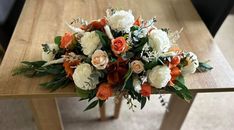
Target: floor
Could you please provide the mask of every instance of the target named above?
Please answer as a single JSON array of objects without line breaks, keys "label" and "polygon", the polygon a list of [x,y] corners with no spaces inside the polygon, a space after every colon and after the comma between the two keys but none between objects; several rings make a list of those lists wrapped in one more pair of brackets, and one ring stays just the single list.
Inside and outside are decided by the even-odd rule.
[{"label": "floor", "polygon": [[[166,109],[160,105],[157,95],[152,97],[150,102],[146,105],[144,110],[140,110],[136,109],[136,111],[132,112],[128,110],[128,106],[124,103],[121,113],[120,118],[116,120],[112,120],[104,122],[100,122],[96,119],[99,117],[97,109],[85,112],[82,111],[87,104],[86,102],[79,102],[77,98],[60,98],[58,99],[64,125],[65,130],[134,130],[154,130],[159,129],[160,124],[164,113]],[[233,107],[234,99],[234,93],[213,93],[211,94],[198,94],[198,95],[182,127],[182,130],[229,130],[234,129],[234,111]],[[29,106],[27,100],[17,100],[10,99],[6,100],[0,100],[0,130],[37,130],[33,120],[31,111]],[[227,59],[232,58],[233,52],[225,50],[228,48],[232,48],[234,39],[233,35],[234,33],[234,14],[230,14],[225,21],[215,38],[215,40],[219,45],[224,54]],[[114,111],[111,111],[113,107],[112,99],[107,104],[107,111],[109,115]],[[169,95],[165,95],[164,97],[167,102],[169,99]],[[234,68],[234,63],[230,65]]]}]

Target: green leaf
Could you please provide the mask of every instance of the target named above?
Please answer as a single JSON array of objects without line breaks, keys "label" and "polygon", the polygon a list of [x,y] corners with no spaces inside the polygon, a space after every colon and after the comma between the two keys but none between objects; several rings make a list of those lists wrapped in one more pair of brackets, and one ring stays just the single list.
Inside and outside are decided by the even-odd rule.
[{"label": "green leaf", "polygon": [[132,32],[139,29],[139,27],[137,26],[132,26],[130,29],[131,33]]},{"label": "green leaf", "polygon": [[174,83],[176,85],[172,86],[166,86],[165,89],[166,91],[175,93],[176,95],[185,100],[188,101],[192,99],[192,97],[191,93],[188,89],[184,84],[184,80],[183,76],[179,76]]},{"label": "green leaf", "polygon": [[76,88],[76,93],[78,97],[85,98],[89,98],[91,93],[92,93],[92,90],[83,90],[77,87]]},{"label": "green leaf", "polygon": [[144,66],[145,70],[149,70],[156,66],[157,65],[161,64],[160,63],[159,61],[155,59],[155,60],[152,61],[144,64]]},{"label": "green leaf", "polygon": [[132,84],[132,80],[130,83],[129,78],[131,77],[132,73],[132,68],[131,70],[130,66],[127,72],[124,77],[125,79],[122,89],[122,90],[126,87],[127,83],[129,86],[133,86],[130,84]]},{"label": "green leaf", "polygon": [[110,46],[109,45],[109,40],[106,34],[98,30],[94,31],[97,33],[102,44],[104,49],[107,50],[109,50]]},{"label": "green leaf", "polygon": [[191,93],[188,89],[184,84],[184,82],[183,84],[184,80],[182,76],[180,76],[180,77],[176,79],[175,84],[173,87],[175,88],[177,95],[181,97],[186,100],[191,100],[192,98],[192,97]]},{"label": "green leaf", "polygon": [[146,97],[143,97],[142,95],[141,102],[141,109],[143,109],[146,103],[146,99],[147,101]]},{"label": "green leaf", "polygon": [[44,87],[42,88],[50,89],[51,91],[52,92],[60,88],[62,88],[66,86],[70,83],[71,80],[67,77],[66,76],[66,75],[63,76],[61,75],[57,76],[55,78],[48,82],[40,84],[40,86]]},{"label": "green leaf", "polygon": [[59,47],[61,43],[61,36],[56,36],[54,39],[54,43],[58,45]]},{"label": "green leaf", "polygon": [[93,108],[98,104],[99,100],[96,100],[94,101],[88,105],[84,111],[85,111],[89,110]]},{"label": "green leaf", "polygon": [[205,72],[209,71],[213,69],[213,67],[204,62],[199,62],[199,66],[197,67],[197,71],[200,72]]}]

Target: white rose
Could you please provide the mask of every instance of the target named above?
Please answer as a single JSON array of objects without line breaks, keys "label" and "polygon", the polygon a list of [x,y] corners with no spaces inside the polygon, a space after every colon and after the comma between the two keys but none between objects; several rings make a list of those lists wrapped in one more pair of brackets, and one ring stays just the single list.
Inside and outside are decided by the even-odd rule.
[{"label": "white rose", "polygon": [[138,74],[142,72],[144,69],[144,65],[141,61],[137,60],[133,60],[135,61],[131,62],[131,68],[133,72]]},{"label": "white rose", "polygon": [[152,30],[149,34],[149,44],[153,49],[154,51],[159,52],[164,52],[168,51],[168,50],[171,46],[171,44],[168,36],[166,32],[161,30],[162,29],[156,29]]},{"label": "white rose", "polygon": [[101,50],[97,50],[93,53],[91,62],[93,65],[94,66],[98,69],[100,70],[101,69],[105,69],[109,61],[109,60],[108,56],[106,52]]},{"label": "white rose", "polygon": [[171,78],[170,72],[171,72],[169,68],[166,66],[157,66],[155,67],[151,70],[149,71],[148,76],[148,81],[152,86],[156,88],[160,88],[165,87],[170,80]]},{"label": "white rose", "polygon": [[122,31],[127,33],[130,32],[130,29],[132,25],[133,25],[135,21],[134,20],[134,16],[132,14],[131,10],[127,11],[122,10],[114,12],[114,14],[113,14],[107,18],[108,22],[109,26],[110,24],[111,29],[118,31]]},{"label": "white rose", "polygon": [[93,70],[90,64],[86,63],[84,63],[79,65],[78,65],[73,74],[72,77],[76,86],[81,89],[84,90],[91,90],[96,88],[96,86],[99,82],[98,77],[97,78],[91,77],[91,75],[93,71]]},{"label": "white rose", "polygon": [[184,75],[187,74],[194,73],[199,65],[199,62],[197,56],[192,52],[187,52],[189,53],[185,55],[187,55],[185,60],[187,61],[187,65],[181,68],[182,75],[183,73]]},{"label": "white rose", "polygon": [[86,55],[90,55],[88,56],[92,55],[92,54],[96,49],[100,43],[100,40],[98,34],[97,35],[95,31],[91,31],[93,32],[85,32],[83,38],[82,36],[81,41],[80,43],[82,47],[83,53]]},{"label": "white rose", "polygon": [[54,44],[45,44],[41,45],[43,46],[42,56],[42,60],[49,62],[50,61],[54,60],[55,56],[57,53],[59,49],[58,45]]}]

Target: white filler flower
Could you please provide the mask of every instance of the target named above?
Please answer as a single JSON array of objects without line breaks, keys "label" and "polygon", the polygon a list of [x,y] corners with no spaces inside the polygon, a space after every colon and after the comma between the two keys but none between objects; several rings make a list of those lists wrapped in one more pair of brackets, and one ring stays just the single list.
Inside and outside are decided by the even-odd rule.
[{"label": "white filler flower", "polygon": [[168,51],[168,50],[171,46],[171,44],[168,36],[166,32],[161,30],[162,29],[156,29],[152,30],[149,34],[149,44],[153,49],[154,51],[159,52],[164,52]]},{"label": "white filler flower", "polygon": [[55,56],[59,49],[58,45],[54,44],[44,44],[42,45],[43,47],[42,56],[42,60],[49,62],[50,61],[54,60]]},{"label": "white filler flower", "polygon": [[187,52],[189,53],[185,55],[188,55],[186,57],[187,65],[186,65],[183,67],[181,69],[182,74],[185,74],[183,75],[188,74],[194,73],[199,65],[199,62],[197,56],[192,52]]},{"label": "white filler flower", "polygon": [[152,86],[156,88],[160,88],[165,87],[170,80],[171,78],[170,72],[171,72],[169,68],[166,66],[157,66],[155,67],[151,70],[149,71],[148,76],[148,81]]},{"label": "white filler flower", "polygon": [[91,31],[93,32],[85,32],[83,38],[82,36],[81,41],[80,43],[82,47],[83,53],[86,55],[90,55],[88,56],[92,55],[92,54],[96,49],[100,43],[100,40],[98,34],[97,35],[95,31]]},{"label": "white filler flower", "polygon": [[134,15],[133,17],[132,12],[131,10],[127,11],[122,10],[118,11],[117,11],[113,14],[107,18],[108,22],[109,26],[110,24],[111,29],[118,31],[122,31],[127,33],[130,32],[130,27],[133,25],[134,21]]},{"label": "white filler flower", "polygon": [[93,77],[91,77],[91,75],[93,71],[93,70],[90,64],[86,63],[84,63],[79,65],[78,65],[74,72],[72,77],[73,77],[74,82],[77,87],[83,90],[91,90],[96,88],[96,86],[99,82],[98,77],[97,78]]}]

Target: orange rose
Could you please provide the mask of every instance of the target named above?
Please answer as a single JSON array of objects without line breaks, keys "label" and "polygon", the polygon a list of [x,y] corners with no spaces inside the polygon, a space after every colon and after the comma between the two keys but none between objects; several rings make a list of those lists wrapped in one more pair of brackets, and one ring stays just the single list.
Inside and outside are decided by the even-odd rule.
[{"label": "orange rose", "polygon": [[152,89],[150,84],[148,83],[143,83],[141,87],[141,91],[140,91],[142,96],[146,97],[150,96],[151,92],[152,94]]},{"label": "orange rose", "polygon": [[110,97],[112,96],[112,89],[111,84],[107,83],[102,83],[101,85],[100,83],[98,90],[96,94],[96,97],[101,100],[106,100]]},{"label": "orange rose", "polygon": [[71,33],[65,33],[65,34],[61,39],[61,41],[60,48],[64,48],[64,49],[69,47],[69,44],[70,46],[73,40],[73,34]]},{"label": "orange rose", "polygon": [[123,38],[125,37],[119,37],[117,38],[112,40],[111,46],[111,50],[116,54],[117,54],[117,55],[122,53],[126,51],[127,51],[128,47],[125,39]]}]

